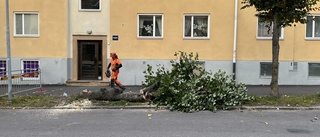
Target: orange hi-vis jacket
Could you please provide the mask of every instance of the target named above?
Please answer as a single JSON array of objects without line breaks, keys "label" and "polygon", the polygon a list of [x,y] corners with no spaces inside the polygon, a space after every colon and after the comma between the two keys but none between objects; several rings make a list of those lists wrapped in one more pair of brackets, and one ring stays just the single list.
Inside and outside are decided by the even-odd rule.
[{"label": "orange hi-vis jacket", "polygon": [[[117,57],[116,59],[111,59],[110,62],[111,67],[110,65],[112,71],[120,71],[118,70],[120,69],[115,67],[121,64],[121,62]],[[116,70],[113,69],[116,68]]]}]

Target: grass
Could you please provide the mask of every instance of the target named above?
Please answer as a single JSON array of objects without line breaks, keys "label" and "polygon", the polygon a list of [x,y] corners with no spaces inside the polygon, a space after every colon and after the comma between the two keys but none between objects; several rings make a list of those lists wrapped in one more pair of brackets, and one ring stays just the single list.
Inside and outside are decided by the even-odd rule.
[{"label": "grass", "polygon": [[320,94],[316,94],[318,95],[291,95],[293,96],[285,95],[281,96],[278,98],[273,97],[269,96],[256,96],[254,100],[248,102],[247,101],[245,105],[252,106],[288,106],[303,107],[320,106]]},{"label": "grass", "polygon": [[[49,96],[37,95],[35,96],[14,96],[10,102],[9,102],[7,97],[0,97],[0,107],[52,107],[56,106],[70,103],[77,100],[81,100],[81,98],[77,96],[68,97],[58,96]],[[294,95],[292,96],[284,95],[278,98],[276,98],[269,96],[255,96],[255,100],[250,101],[245,103],[244,105],[249,106],[286,106],[303,107],[320,106],[320,94],[316,94],[318,95]],[[123,106],[142,105],[146,105],[150,102],[139,102],[117,101],[98,101],[94,100],[96,101],[91,101],[93,106]]]}]

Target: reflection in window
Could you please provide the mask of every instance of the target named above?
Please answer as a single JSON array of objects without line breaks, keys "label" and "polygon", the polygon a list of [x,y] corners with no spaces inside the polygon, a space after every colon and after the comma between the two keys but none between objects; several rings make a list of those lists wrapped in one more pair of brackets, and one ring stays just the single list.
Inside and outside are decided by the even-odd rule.
[{"label": "reflection in window", "polygon": [[320,38],[320,16],[309,16],[307,17],[306,30],[306,37],[309,38]]},{"label": "reflection in window", "polygon": [[272,76],[272,63],[270,62],[261,62],[260,65],[260,76],[263,77],[267,77]]},{"label": "reflection in window", "polygon": [[162,15],[139,15],[139,37],[162,37]]},{"label": "reflection in window", "polygon": [[207,15],[199,15],[195,16],[189,15],[185,15],[184,22],[185,27],[184,30],[184,37],[208,37],[208,28],[209,16]]},{"label": "reflection in window", "polygon": [[310,63],[308,64],[309,66],[309,76],[320,76],[320,63]]},{"label": "reflection in window", "polygon": [[100,9],[100,0],[80,0],[80,3],[81,9],[92,9],[96,10]]},{"label": "reflection in window", "polygon": [[[257,37],[260,38],[266,38],[271,39],[272,37],[273,26],[272,23],[263,21],[259,18],[258,19],[258,28]],[[282,35],[283,28],[280,29],[280,33],[279,37],[282,38],[283,38],[283,33]],[[271,28],[270,26],[271,24]]]}]

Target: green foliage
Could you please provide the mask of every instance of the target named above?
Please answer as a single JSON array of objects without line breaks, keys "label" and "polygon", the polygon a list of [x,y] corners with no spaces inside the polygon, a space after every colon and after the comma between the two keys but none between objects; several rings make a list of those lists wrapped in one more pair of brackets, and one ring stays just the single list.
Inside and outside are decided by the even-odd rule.
[{"label": "green foliage", "polygon": [[310,11],[319,10],[319,7],[314,7],[314,5],[316,5],[319,0],[243,0],[241,3],[245,5],[240,9],[250,8],[248,7],[255,7],[257,12],[256,16],[260,18],[263,21],[272,22],[276,19],[279,24],[279,26],[285,27],[286,26],[291,26],[293,22],[294,23],[306,23],[306,18],[305,18],[309,13]]},{"label": "green foliage", "polygon": [[169,106],[171,110],[175,110],[185,112],[190,112],[206,110],[215,111],[218,109],[227,109],[235,106],[242,105],[246,101],[251,100],[254,98],[247,95],[247,89],[245,85],[236,83],[236,81],[232,80],[230,76],[226,75],[226,73],[219,70],[218,72],[213,75],[211,72],[207,72],[199,65],[198,56],[191,53],[187,55],[186,53],[181,51],[178,53],[173,54],[179,59],[170,61],[172,66],[171,71],[167,70],[162,66],[158,65],[158,69],[155,73],[152,69],[152,66],[148,65],[147,71],[144,71],[145,77],[145,83],[147,87],[157,82],[160,82],[159,87],[157,90],[158,95],[153,101],[160,105],[165,105]]}]

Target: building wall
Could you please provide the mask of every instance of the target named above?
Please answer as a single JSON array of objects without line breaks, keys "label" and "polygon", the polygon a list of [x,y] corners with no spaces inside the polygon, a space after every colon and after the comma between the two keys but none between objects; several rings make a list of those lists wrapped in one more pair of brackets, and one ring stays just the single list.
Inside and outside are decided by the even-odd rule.
[{"label": "building wall", "polygon": [[[161,59],[165,60],[174,58],[174,53],[180,51],[199,53],[199,58],[202,60],[209,60],[213,59],[220,60],[232,60],[232,53],[233,43],[232,39],[233,35],[233,27],[234,7],[233,3],[222,1],[224,0],[210,1],[191,0],[187,2],[181,0],[169,1],[171,0],[166,0],[159,2],[156,0],[137,0],[133,3],[129,0],[111,0],[110,13],[111,21],[110,25],[111,35],[119,35],[119,41],[110,41],[110,46],[111,50],[117,52],[122,59]],[[193,39],[191,40],[183,39],[183,23],[184,14],[210,14],[210,39],[198,40]],[[163,39],[151,39],[137,38],[137,15],[141,13],[148,14],[163,14]],[[125,7],[120,10],[119,7]]]},{"label": "building wall", "polygon": [[[144,79],[142,71],[146,69],[146,64],[150,64],[156,68],[156,64],[162,64],[170,69],[169,59],[174,59],[173,53],[177,51],[194,52],[199,53],[199,59],[205,62],[205,68],[209,71],[215,72],[221,69],[231,75],[233,74],[232,70],[233,66],[232,62],[234,21],[235,17],[234,12],[234,3],[222,1],[223,0],[213,1],[202,1],[192,0],[187,2],[181,1],[162,1],[161,3],[151,0],[146,1],[140,0],[135,1],[134,6],[129,6],[133,4],[128,0],[111,0],[111,35],[115,35],[119,36],[119,41],[110,41],[110,46],[111,50],[117,52],[123,61],[124,66],[119,77],[125,84],[140,84]],[[256,38],[257,24],[257,18],[254,16],[255,12],[255,8],[240,10],[241,2],[239,1],[239,9],[237,18],[238,22],[237,34],[236,69],[236,79],[240,82],[251,85],[269,85],[272,77],[260,77],[260,62],[272,62],[272,40],[261,40]],[[320,83],[320,79],[316,77],[308,77],[308,62],[320,62],[320,54],[316,53],[320,50],[319,41],[305,39],[305,24],[296,24],[296,27],[286,27],[284,30],[284,39],[280,39],[279,74],[279,85],[315,85]],[[206,40],[189,40],[183,39],[183,14],[198,13],[210,14],[210,39]],[[162,39],[145,39],[137,38],[137,14],[163,14],[164,30]],[[298,69],[293,71],[289,68],[292,62],[298,62]],[[127,7],[122,10],[117,9],[122,6]],[[153,5],[157,2],[156,6]]]},{"label": "building wall", "polygon": [[[9,7],[10,13],[9,17],[10,25],[10,36],[12,64],[12,70],[21,70],[21,60],[32,59],[40,61],[40,68],[42,71],[43,84],[52,84],[65,83],[66,79],[67,66],[66,61],[67,56],[66,47],[67,25],[66,21],[67,9],[66,0],[54,0],[56,1],[48,0],[9,0]],[[14,12],[39,12],[39,37],[20,37],[14,36]],[[0,24],[0,39],[1,43],[0,48],[0,59],[6,59],[5,28],[5,23],[5,17],[3,13],[0,16],[1,21]],[[0,1],[0,12],[5,13],[5,1]]]},{"label": "building wall", "polygon": [[[79,10],[79,0],[69,0],[69,26],[68,43],[70,43],[68,47],[68,71],[71,73],[68,75],[68,79],[73,80],[78,80],[78,59],[77,54],[78,56],[77,49],[77,40],[99,40],[103,41],[102,45],[103,59],[103,72],[105,72],[107,67],[107,62],[109,53],[109,49],[108,44],[109,38],[108,36],[110,32],[110,16],[109,12],[110,6],[110,0],[100,0],[101,4],[100,9],[102,10],[96,11],[87,11]],[[108,81],[108,80],[103,74],[103,81]],[[90,35],[88,31],[93,31]]]}]

